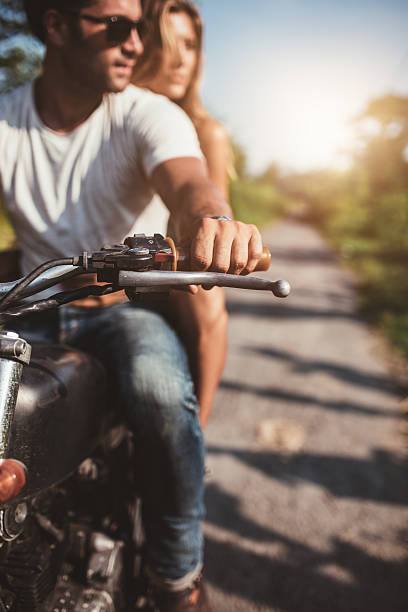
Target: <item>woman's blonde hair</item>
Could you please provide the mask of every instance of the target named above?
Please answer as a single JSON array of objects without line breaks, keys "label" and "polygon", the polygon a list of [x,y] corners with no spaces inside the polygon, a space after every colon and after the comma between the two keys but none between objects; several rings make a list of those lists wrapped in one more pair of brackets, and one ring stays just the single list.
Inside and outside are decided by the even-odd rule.
[{"label": "woman's blonde hair", "polygon": [[189,116],[194,121],[208,116],[200,97],[200,80],[202,61],[203,24],[199,13],[195,5],[188,0],[149,0],[146,4],[144,14],[147,24],[146,34],[143,39],[144,53],[138,60],[132,81],[135,85],[148,87],[149,82],[160,70],[163,50],[167,50],[177,57],[179,53],[178,46],[173,34],[169,16],[175,13],[186,13],[191,19],[197,39],[197,62],[191,81],[183,98],[175,101]]}]

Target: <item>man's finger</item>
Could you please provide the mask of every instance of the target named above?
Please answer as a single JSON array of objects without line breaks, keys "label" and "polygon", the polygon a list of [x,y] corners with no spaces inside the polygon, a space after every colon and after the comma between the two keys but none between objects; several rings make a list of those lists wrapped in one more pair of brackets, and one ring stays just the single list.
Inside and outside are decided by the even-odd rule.
[{"label": "man's finger", "polygon": [[216,229],[216,222],[213,220],[205,217],[201,222],[200,226],[191,244],[190,253],[190,262],[192,270],[197,270],[204,271],[209,269],[213,260],[213,252]]},{"label": "man's finger", "polygon": [[246,268],[248,261],[248,244],[247,240],[240,240],[236,238],[232,243],[231,252],[230,268],[229,268],[228,272],[234,274],[239,274]]},{"label": "man's finger", "polygon": [[250,273],[254,271],[258,262],[262,255],[263,251],[263,245],[262,238],[258,229],[254,226],[252,226],[252,234],[248,246],[248,260],[246,265],[243,269],[241,273],[245,275]]},{"label": "man's finger", "polygon": [[218,272],[225,273],[230,269],[231,255],[231,251],[233,240],[233,236],[231,231],[222,231],[216,235],[215,238],[211,268],[213,270]]}]

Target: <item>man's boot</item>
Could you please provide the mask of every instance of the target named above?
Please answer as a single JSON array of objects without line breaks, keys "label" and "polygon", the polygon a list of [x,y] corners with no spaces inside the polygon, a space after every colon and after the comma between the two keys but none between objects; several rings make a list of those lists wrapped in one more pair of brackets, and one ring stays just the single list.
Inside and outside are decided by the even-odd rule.
[{"label": "man's boot", "polygon": [[153,596],[155,607],[155,612],[211,612],[205,582],[201,575],[194,583],[193,586],[179,592],[172,592],[161,590],[155,587],[153,589]]}]

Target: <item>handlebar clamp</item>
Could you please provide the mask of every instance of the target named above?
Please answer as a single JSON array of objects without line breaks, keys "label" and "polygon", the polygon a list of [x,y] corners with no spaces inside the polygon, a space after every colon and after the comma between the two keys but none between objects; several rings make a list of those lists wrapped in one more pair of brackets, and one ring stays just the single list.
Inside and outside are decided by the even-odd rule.
[{"label": "handlebar clamp", "polygon": [[161,234],[154,234],[154,236],[147,236],[144,234],[136,234],[132,237],[127,237],[124,243],[111,246],[109,245],[104,246],[101,250],[93,253],[89,259],[89,267],[93,269],[98,274],[98,281],[116,283],[119,271],[123,270],[143,272],[151,270],[170,270],[174,260],[174,255],[171,247]]}]

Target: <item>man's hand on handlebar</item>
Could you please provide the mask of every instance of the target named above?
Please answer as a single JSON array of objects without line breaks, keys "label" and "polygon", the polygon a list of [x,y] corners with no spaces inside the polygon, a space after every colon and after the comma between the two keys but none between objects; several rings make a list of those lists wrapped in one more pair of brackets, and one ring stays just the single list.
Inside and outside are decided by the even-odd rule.
[{"label": "man's hand on handlebar", "polygon": [[[187,250],[176,247],[173,241],[158,234],[147,236],[139,234],[127,238],[123,244],[105,245],[98,251],[45,262],[21,279],[8,283],[0,283],[0,322],[30,313],[48,310],[90,296],[99,296],[119,292],[124,288],[128,298],[134,300],[147,293],[167,293],[172,289],[197,285],[209,288],[215,286],[271,291],[277,297],[286,297],[290,292],[290,284],[282,280],[272,281],[242,274],[252,269],[265,270],[269,268],[270,254],[268,248],[260,249],[260,257],[255,245],[259,235],[255,227],[227,220],[223,221],[209,218],[197,224],[198,230],[194,239],[194,245],[204,249],[198,257],[199,271],[183,271],[193,248]],[[88,275],[97,272],[97,281],[107,284],[99,285],[90,285],[62,292],[36,302],[20,303],[22,298],[33,295],[80,274]],[[226,235],[230,245],[224,252],[218,249],[219,237]],[[220,229],[220,222],[233,228],[225,234]],[[241,252],[246,252],[246,263],[242,258]],[[224,273],[232,269],[236,274]],[[197,250],[195,254],[197,266]]]},{"label": "man's hand on handlebar", "polygon": [[190,252],[191,270],[208,271],[245,275],[254,271],[263,251],[261,235],[255,226],[232,220],[222,220],[206,217],[196,220],[192,227]]},{"label": "man's hand on handlebar", "polygon": [[262,243],[260,233],[255,226],[232,220],[217,219],[217,217],[231,217],[232,213],[230,207],[220,192],[209,180],[206,167],[202,160],[195,158],[175,158],[162,163],[153,171],[152,178],[153,185],[171,212],[172,231],[177,244],[189,248],[191,269],[195,271],[208,271],[221,273],[248,274],[254,271],[257,263],[262,255]]}]

